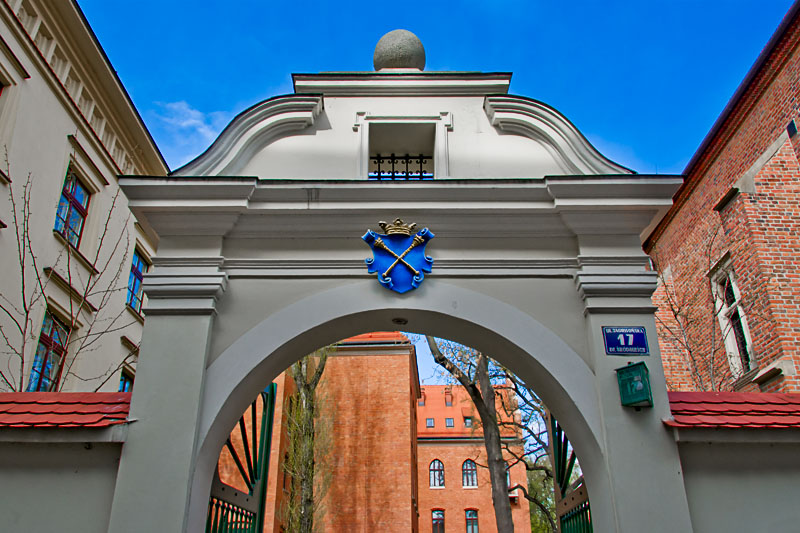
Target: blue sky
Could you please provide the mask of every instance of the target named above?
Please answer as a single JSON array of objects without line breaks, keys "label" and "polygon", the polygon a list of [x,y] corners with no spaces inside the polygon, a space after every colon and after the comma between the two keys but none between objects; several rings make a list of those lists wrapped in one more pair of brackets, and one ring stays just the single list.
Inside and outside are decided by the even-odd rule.
[{"label": "blue sky", "polygon": [[80,4],[171,168],[176,168],[204,150],[234,115],[262,99],[292,91],[290,73],[338,70],[372,70],[372,52],[379,37],[391,29],[406,28],[418,34],[427,50],[427,70],[513,71],[511,92],[542,100],[565,114],[605,155],[640,172],[678,173],[682,170],[790,6],[790,0],[567,1],[469,0],[446,2],[270,2],[250,0],[231,2],[139,0],[135,3],[79,0]]},{"label": "blue sky", "polygon": [[[375,2],[269,2],[254,0],[215,2],[195,0],[139,0],[133,3],[102,0],[78,1],[167,161],[173,170],[202,152],[235,114],[270,96],[292,92],[291,72],[371,71],[374,45],[385,32],[402,27],[418,34],[426,49],[428,70],[513,71],[511,92],[544,101],[565,114],[603,154],[641,173],[680,173],[791,5],[791,0],[724,0],[550,1],[494,0]],[[433,362],[423,341],[418,344],[421,379],[433,383]]]}]

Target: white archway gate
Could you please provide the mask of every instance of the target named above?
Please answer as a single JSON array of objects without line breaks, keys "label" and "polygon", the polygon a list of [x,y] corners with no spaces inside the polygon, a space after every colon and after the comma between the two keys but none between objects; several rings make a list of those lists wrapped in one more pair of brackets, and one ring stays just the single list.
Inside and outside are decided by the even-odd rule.
[{"label": "white archway gate", "polygon": [[[676,444],[661,424],[669,410],[650,300],[656,282],[638,238],[668,204],[680,180],[673,177],[621,175],[613,176],[561,176],[527,180],[480,180],[389,183],[270,180],[250,178],[124,178],[120,181],[140,222],[160,236],[159,255],[145,284],[150,303],[130,416],[135,419],[122,452],[109,530],[113,533],[141,531],[202,531],[214,465],[226,435],[255,394],[296,359],[318,347],[355,334],[397,328],[392,319],[407,319],[404,329],[453,339],[491,354],[533,385],[569,434],[584,468],[596,532],[692,531]],[[427,249],[437,262],[421,287],[402,296],[385,289],[367,274],[363,259],[371,254],[359,237],[379,221],[398,217],[427,226],[438,235]],[[634,360],[645,360],[650,370],[655,407],[636,411],[621,406],[614,369]],[[606,356],[601,331],[602,326],[645,326],[650,342],[649,357]]]}]

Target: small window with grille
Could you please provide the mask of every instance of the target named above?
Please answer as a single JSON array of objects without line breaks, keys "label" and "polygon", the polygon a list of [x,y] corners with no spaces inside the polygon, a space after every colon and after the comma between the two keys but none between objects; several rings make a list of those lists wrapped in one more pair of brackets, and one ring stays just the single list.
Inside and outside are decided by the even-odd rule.
[{"label": "small window with grille", "polygon": [[435,123],[375,123],[370,125],[369,136],[369,153],[368,176],[369,180],[429,180],[434,178],[434,163]]}]

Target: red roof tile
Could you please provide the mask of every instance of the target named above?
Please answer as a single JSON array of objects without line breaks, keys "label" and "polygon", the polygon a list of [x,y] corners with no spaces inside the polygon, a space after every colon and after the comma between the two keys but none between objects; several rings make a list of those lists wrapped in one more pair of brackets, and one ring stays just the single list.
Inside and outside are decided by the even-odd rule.
[{"label": "red roof tile", "polygon": [[0,427],[32,428],[99,427],[105,427],[126,422],[129,412],[131,393],[73,393],[51,392],[25,392],[23,393],[0,393]]},{"label": "red roof tile", "polygon": [[800,394],[770,393],[706,392],[668,392],[673,419],[663,421],[668,427],[683,428],[800,428]]},{"label": "red roof tile", "polygon": [[351,337],[340,341],[340,344],[363,344],[368,343],[372,344],[377,343],[409,343],[410,341],[406,336],[399,332],[372,332]]}]

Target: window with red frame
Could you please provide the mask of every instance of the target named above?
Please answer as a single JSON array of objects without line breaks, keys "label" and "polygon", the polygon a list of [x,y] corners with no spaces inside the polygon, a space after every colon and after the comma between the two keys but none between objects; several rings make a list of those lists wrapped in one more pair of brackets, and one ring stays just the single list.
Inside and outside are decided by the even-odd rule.
[{"label": "window with red frame", "polygon": [[432,510],[432,533],[444,533],[445,531],[444,527],[445,521],[445,515],[444,510]]},{"label": "window with red frame", "polygon": [[40,337],[27,388],[27,392],[50,391],[55,389],[60,374],[61,364],[66,353],[66,343],[70,329],[52,316],[51,312],[46,312]]},{"label": "window with red frame", "polygon": [[131,271],[129,277],[127,299],[127,304],[139,314],[141,311],[143,293],[142,286],[143,274],[147,272],[149,266],[138,251],[134,249]]},{"label": "window with red frame", "polygon": [[80,181],[70,166],[67,172],[58,207],[54,230],[60,234],[74,247],[78,247],[87,214],[90,193]]},{"label": "window with red frame", "polygon": [[478,511],[474,509],[468,509],[465,511],[466,521],[466,533],[478,533]]}]

